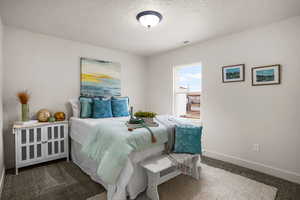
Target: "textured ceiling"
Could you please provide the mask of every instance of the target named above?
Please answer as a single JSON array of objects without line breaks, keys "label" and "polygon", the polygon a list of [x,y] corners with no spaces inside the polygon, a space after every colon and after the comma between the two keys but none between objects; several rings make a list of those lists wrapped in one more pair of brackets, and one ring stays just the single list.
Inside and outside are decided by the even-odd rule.
[{"label": "textured ceiling", "polygon": [[[0,14],[5,24],[27,29],[32,31],[51,35],[73,40],[92,44],[131,52],[141,55],[151,55],[183,46],[183,41],[187,40],[193,43],[213,38],[227,34],[266,24],[290,17],[300,15],[300,0],[0,0]],[[164,18],[158,26],[148,30],[137,22],[135,17],[137,13],[144,10],[155,10],[161,12]]]}]

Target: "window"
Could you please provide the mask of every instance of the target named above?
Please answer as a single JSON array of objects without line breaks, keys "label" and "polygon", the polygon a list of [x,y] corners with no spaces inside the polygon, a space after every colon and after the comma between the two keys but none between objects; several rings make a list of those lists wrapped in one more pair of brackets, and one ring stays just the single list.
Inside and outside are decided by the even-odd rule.
[{"label": "window", "polygon": [[200,100],[202,85],[201,86],[202,73],[202,69],[201,64],[192,64],[194,65],[178,66],[174,68],[174,97],[173,102],[174,110],[174,114],[179,117],[192,118],[200,118]]}]

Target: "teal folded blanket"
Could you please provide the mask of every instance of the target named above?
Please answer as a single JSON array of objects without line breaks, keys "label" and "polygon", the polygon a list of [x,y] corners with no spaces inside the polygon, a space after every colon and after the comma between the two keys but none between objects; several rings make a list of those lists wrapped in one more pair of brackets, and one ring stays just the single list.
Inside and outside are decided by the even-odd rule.
[{"label": "teal folded blanket", "polygon": [[82,151],[92,159],[96,161],[98,165],[97,173],[104,182],[108,184],[115,184],[123,168],[125,167],[129,157],[130,153],[134,151],[141,151],[141,150],[166,143],[168,140],[168,134],[167,129],[163,124],[158,127],[152,127],[151,129],[157,140],[156,144],[151,143],[151,135],[149,131],[145,128],[135,129],[134,131],[130,132],[125,124],[128,119],[126,118],[121,119],[117,119],[111,119],[101,120],[98,125],[91,129],[91,132],[87,140],[83,145]]}]

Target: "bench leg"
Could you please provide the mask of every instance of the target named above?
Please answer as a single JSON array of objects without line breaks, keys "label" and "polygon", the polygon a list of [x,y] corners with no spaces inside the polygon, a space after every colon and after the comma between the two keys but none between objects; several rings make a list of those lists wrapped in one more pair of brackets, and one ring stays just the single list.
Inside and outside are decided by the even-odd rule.
[{"label": "bench leg", "polygon": [[113,196],[113,194],[114,194],[116,190],[116,186],[112,185],[108,185],[107,192],[107,200],[112,200]]},{"label": "bench leg", "polygon": [[152,173],[148,171],[147,173],[148,175],[148,185],[147,192],[146,192],[148,197],[152,200],[159,200],[159,196],[157,186],[158,186],[158,182],[160,177],[160,174],[158,173]]},{"label": "bench leg", "polygon": [[148,186],[147,191],[147,196],[152,200],[159,200],[159,196],[157,188],[157,184],[156,186],[154,185],[152,186]]}]

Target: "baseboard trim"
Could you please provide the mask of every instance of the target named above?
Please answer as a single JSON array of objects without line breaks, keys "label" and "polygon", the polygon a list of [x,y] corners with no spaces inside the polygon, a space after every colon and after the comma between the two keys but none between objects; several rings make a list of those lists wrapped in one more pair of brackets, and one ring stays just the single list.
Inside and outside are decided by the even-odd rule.
[{"label": "baseboard trim", "polygon": [[2,194],[4,185],[5,173],[5,169],[4,166],[1,174],[0,187],[0,200],[2,198]]},{"label": "baseboard trim", "polygon": [[205,156],[209,157],[228,162],[244,167],[268,174],[277,177],[293,182],[300,184],[300,174],[282,169],[266,165],[256,162],[251,161],[237,157],[224,154],[216,152],[210,151],[205,151],[204,154]]}]

